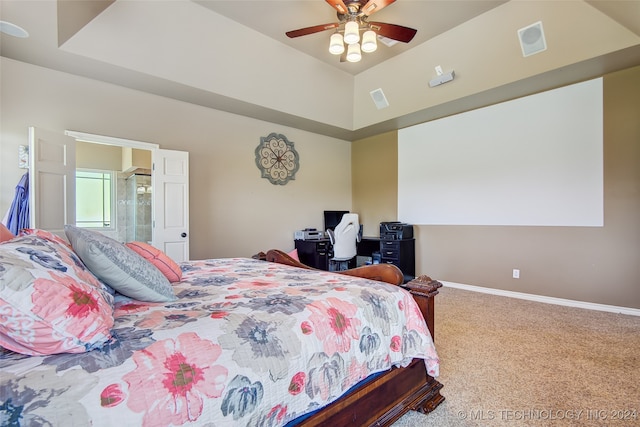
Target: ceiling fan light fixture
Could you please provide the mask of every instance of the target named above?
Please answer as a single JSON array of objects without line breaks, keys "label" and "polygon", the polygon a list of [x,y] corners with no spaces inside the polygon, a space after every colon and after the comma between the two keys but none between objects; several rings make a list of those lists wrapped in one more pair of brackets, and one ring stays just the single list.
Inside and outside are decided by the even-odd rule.
[{"label": "ceiling fan light fixture", "polygon": [[359,33],[359,24],[355,21],[350,21],[345,24],[344,41],[345,43],[350,45],[353,44],[358,43],[360,38]]},{"label": "ceiling fan light fixture", "polygon": [[383,44],[391,46],[397,42],[409,43],[417,33],[416,29],[394,24],[379,22],[370,22],[368,19],[371,14],[379,11],[397,0],[326,0],[338,13],[337,22],[316,25],[285,32],[286,37],[295,38],[334,29],[329,41],[329,50],[331,54],[340,56],[340,62],[359,62],[362,57],[362,52],[371,53],[377,50],[378,39]]},{"label": "ceiling fan light fixture", "polygon": [[330,40],[330,44],[329,49],[330,53],[335,55],[339,55],[343,53],[345,49],[343,41],[343,36],[339,33],[335,33],[331,36]]},{"label": "ceiling fan light fixture", "polygon": [[360,46],[358,43],[348,44],[347,54],[346,58],[348,62],[359,62],[361,59],[361,55]]},{"label": "ceiling fan light fixture", "polygon": [[361,48],[363,52],[369,53],[374,52],[377,48],[377,37],[376,33],[372,30],[367,30],[369,31],[364,32],[362,39],[362,44]]}]

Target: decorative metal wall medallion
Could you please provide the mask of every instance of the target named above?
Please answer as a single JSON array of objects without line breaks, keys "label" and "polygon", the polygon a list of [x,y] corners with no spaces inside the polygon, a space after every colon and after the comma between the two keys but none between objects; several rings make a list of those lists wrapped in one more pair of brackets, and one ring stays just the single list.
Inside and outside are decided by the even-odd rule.
[{"label": "decorative metal wall medallion", "polygon": [[287,140],[286,136],[280,134],[272,133],[265,137],[261,137],[260,142],[255,151],[255,159],[257,167],[261,170],[262,177],[268,179],[273,185],[284,185],[290,180],[295,179],[295,174],[299,168],[299,156],[294,147],[294,143]]}]

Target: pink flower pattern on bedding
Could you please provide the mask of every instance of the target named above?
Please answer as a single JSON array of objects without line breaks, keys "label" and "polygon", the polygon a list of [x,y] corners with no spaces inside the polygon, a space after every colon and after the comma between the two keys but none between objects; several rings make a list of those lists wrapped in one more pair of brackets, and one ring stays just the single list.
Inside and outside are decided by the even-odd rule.
[{"label": "pink flower pattern on bedding", "polygon": [[349,352],[352,341],[358,339],[361,322],[355,316],[358,307],[343,301],[336,298],[331,297],[323,301],[316,301],[306,306],[312,313],[309,320],[318,339],[322,341],[323,349],[326,354],[333,354],[337,352],[344,353]]},{"label": "pink flower pattern on bedding", "polygon": [[189,332],[179,335],[176,340],[170,339],[159,341],[141,351],[134,353],[133,358],[137,368],[123,376],[123,380],[129,385],[129,397],[127,404],[133,411],[144,413],[143,425],[163,425],[168,424],[179,425],[198,420],[202,413],[204,402],[207,398],[217,398],[221,396],[228,373],[226,368],[215,364],[221,352],[220,346],[210,341],[200,339],[197,334]]},{"label": "pink flower pattern on bedding", "polygon": [[[73,335],[79,335],[85,330],[91,327],[93,320],[90,314],[108,310],[105,302],[94,292],[85,287],[81,287],[72,277],[49,272],[53,280],[43,279],[36,279],[34,283],[34,291],[32,295],[33,305],[33,313],[40,315],[43,320],[53,323],[63,324],[66,330]],[[64,293],[54,286],[57,283],[66,283],[66,288]]]},{"label": "pink flower pattern on bedding", "polygon": [[[0,352],[0,419],[16,420],[18,425],[40,424],[65,425],[69,416],[95,426],[130,425],[151,426],[174,425],[259,426],[282,426],[302,415],[327,405],[369,374],[387,370],[394,365],[405,366],[414,358],[423,358],[429,375],[438,376],[439,360],[425,323],[411,295],[400,287],[333,273],[305,270],[251,259],[233,258],[182,263],[182,281],[172,285],[179,300],[167,303],[146,303],[118,296],[114,312],[115,323],[110,341],[102,347],[85,353],[30,357],[8,351]],[[67,397],[76,400],[64,416],[54,406],[68,401]],[[64,378],[79,378],[77,384]]]}]

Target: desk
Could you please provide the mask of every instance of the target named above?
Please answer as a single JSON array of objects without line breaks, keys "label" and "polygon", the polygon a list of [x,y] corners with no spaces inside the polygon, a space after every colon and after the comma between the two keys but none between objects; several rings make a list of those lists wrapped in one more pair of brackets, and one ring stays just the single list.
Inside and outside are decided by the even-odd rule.
[{"label": "desk", "polygon": [[[298,256],[301,262],[311,267],[327,271],[329,270],[329,260],[333,257],[332,246],[329,238],[322,238],[321,239],[305,240],[294,240],[295,246],[298,252]],[[357,244],[357,256],[372,258],[374,252],[380,252],[380,237],[364,237]],[[350,264],[350,268],[356,267],[356,259]]]},{"label": "desk", "polygon": [[403,273],[405,279],[405,283],[415,278],[415,241],[412,237],[411,239],[394,240],[382,239],[380,242],[381,263],[390,263],[396,265]]},{"label": "desk", "polygon": [[[362,258],[358,261],[359,257],[373,258],[373,253],[377,251],[380,255],[380,263],[390,263],[396,265],[403,273],[405,277],[405,283],[415,278],[415,239],[410,239],[396,240],[386,239],[382,240],[378,237],[363,237],[357,245],[357,256],[349,263],[349,268],[353,268],[357,266],[365,263]],[[314,268],[327,271],[329,270],[329,261],[333,256],[332,246],[329,238],[321,238],[323,239],[305,240],[295,240],[295,248],[297,249],[300,262]]]},{"label": "desk", "polygon": [[294,240],[295,246],[298,253],[299,260],[304,264],[317,269],[328,271],[328,266],[329,260],[332,256],[332,249],[330,241],[327,237],[322,239],[304,240]]},{"label": "desk", "polygon": [[373,252],[380,252],[380,237],[366,237],[365,235],[357,245],[357,255],[365,257],[373,257]]}]

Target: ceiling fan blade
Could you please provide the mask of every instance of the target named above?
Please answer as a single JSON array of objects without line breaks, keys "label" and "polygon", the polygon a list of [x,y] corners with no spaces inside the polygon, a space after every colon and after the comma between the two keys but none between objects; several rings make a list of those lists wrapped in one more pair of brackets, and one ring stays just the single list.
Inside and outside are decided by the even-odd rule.
[{"label": "ceiling fan blade", "polygon": [[328,24],[325,24],[308,27],[295,30],[289,31],[285,33],[288,37],[293,38],[303,36],[320,32],[331,29],[337,28],[339,25],[339,23],[332,23]]},{"label": "ceiling fan blade", "polygon": [[378,35],[402,42],[407,43],[411,41],[417,32],[417,30],[411,28],[393,24],[378,22],[369,22],[370,26]]},{"label": "ceiling fan blade", "polygon": [[397,0],[370,0],[360,9],[367,17],[373,13],[378,11],[392,3],[393,3]]},{"label": "ceiling fan blade", "polygon": [[327,2],[341,14],[345,14],[348,13],[348,9],[343,0],[326,0]]}]

